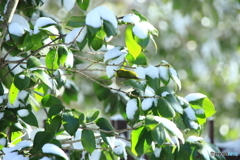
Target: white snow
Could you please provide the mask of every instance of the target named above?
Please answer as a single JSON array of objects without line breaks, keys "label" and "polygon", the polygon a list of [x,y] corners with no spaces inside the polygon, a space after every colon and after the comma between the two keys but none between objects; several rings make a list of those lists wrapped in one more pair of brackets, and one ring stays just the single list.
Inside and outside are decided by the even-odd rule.
[{"label": "white snow", "polygon": [[18,14],[14,14],[12,19],[11,23],[18,23],[24,30],[29,31],[30,31],[30,26],[27,20],[22,16]]},{"label": "white snow", "polygon": [[137,101],[137,99],[132,99],[128,101],[126,107],[127,105],[126,110],[126,112],[128,119],[134,119],[135,112],[138,110]]},{"label": "white snow", "polygon": [[27,95],[30,93],[24,90],[23,90],[19,92],[18,97],[19,100],[24,100],[27,96]]},{"label": "white snow", "polygon": [[186,141],[193,142],[200,141],[204,139],[202,137],[198,137],[193,135],[191,137],[190,135]]},{"label": "white snow", "polygon": [[[47,25],[56,24],[56,22],[50,18],[46,17],[42,17],[38,18],[35,24],[33,33],[35,34],[39,33],[39,28]],[[52,31],[52,28],[50,28],[50,31]],[[55,32],[54,29],[53,32]],[[49,28],[48,26],[47,28]]]},{"label": "white snow", "polygon": [[120,66],[106,66],[106,73],[108,77],[108,78],[112,78],[115,74],[117,72],[113,71],[116,70],[120,69]]},{"label": "white snow", "polygon": [[133,32],[138,38],[143,39],[147,38],[149,34],[148,35],[149,31],[152,31],[156,29],[148,22],[144,22],[146,21],[142,22],[139,22],[135,23],[134,27],[133,28]]},{"label": "white snow", "polygon": [[85,21],[87,25],[92,27],[95,28],[100,28],[102,24],[102,20],[99,14],[97,9],[96,8],[92,10],[87,14]]},{"label": "white snow", "polygon": [[177,96],[177,98],[179,101],[181,105],[188,104],[190,103],[184,98],[179,96]]},{"label": "white snow", "polygon": [[124,62],[126,54],[123,54],[118,57],[114,59],[109,61],[108,64],[120,64]]},{"label": "white snow", "polygon": [[90,11],[87,15],[85,20],[87,25],[91,26],[95,28],[97,28],[101,27],[102,23],[102,19],[107,21],[110,22],[117,30],[118,24],[115,14],[108,8],[104,6],[100,6],[98,7],[97,7]]},{"label": "white snow", "polygon": [[184,109],[184,111],[189,119],[192,120],[196,120],[196,116],[194,110],[193,111],[192,107],[188,106],[188,107]]},{"label": "white snow", "polygon": [[171,67],[169,69],[170,76],[172,77],[173,81],[175,81],[175,82],[178,86],[180,90],[181,88],[181,82],[179,78],[175,69]]},{"label": "white snow", "polygon": [[99,149],[97,149],[93,151],[91,155],[89,154],[88,153],[89,160],[100,160],[101,152],[101,150]]},{"label": "white snow", "polygon": [[189,102],[194,101],[208,97],[206,95],[199,93],[190,93],[192,94],[187,94],[189,95],[185,96],[185,99]]},{"label": "white snow", "polygon": [[138,38],[143,39],[144,39],[148,37],[148,29],[140,22],[138,23],[136,23],[133,28],[132,30],[135,36],[136,35]]},{"label": "white snow", "polygon": [[[41,28],[41,30],[45,30],[50,32],[55,35],[58,35],[59,33],[58,28],[57,30],[56,26],[49,26],[45,28]],[[37,29],[38,31],[40,30],[38,29]],[[35,28],[35,27],[34,26],[34,28]],[[37,33],[38,33],[38,32],[37,31]]]},{"label": "white snow", "polygon": [[25,117],[29,115],[29,111],[26,109],[20,109],[22,110],[18,110],[17,112],[20,117]]},{"label": "white snow", "polygon": [[142,103],[142,109],[145,111],[152,107],[153,106],[154,98],[147,98],[143,100]]},{"label": "white snow", "polygon": [[87,28],[85,27],[81,27],[79,28],[75,28],[66,35],[65,39],[65,43],[69,44],[70,43],[74,42],[75,40],[81,43],[84,39],[87,33]]},{"label": "white snow", "polygon": [[[137,67],[135,70],[135,72],[138,76],[140,79],[146,79],[145,70],[143,67]],[[147,82],[145,81],[140,81],[145,83]]]},{"label": "white snow", "polygon": [[99,14],[101,18],[105,20],[111,22],[115,29],[116,28],[117,30],[118,26],[118,23],[115,15],[112,10],[111,10],[108,8],[104,6],[100,6],[94,9],[97,9]]},{"label": "white snow", "polygon": [[82,129],[78,129],[74,136],[72,140],[74,141],[79,140],[79,142],[77,142],[73,143],[73,148],[76,149],[84,149],[80,140],[81,139]]},{"label": "white snow", "polygon": [[21,79],[25,79],[25,75],[19,75],[20,80]]},{"label": "white snow", "polygon": [[53,144],[47,143],[42,147],[42,149],[43,153],[47,153],[57,155],[64,158],[64,159],[68,160],[68,158],[65,152],[57,146]]},{"label": "white snow", "polygon": [[115,141],[115,147],[113,148],[113,152],[117,155],[123,155],[125,160],[127,160],[127,154],[125,148],[126,144],[122,141],[117,139]]},{"label": "white snow", "polygon": [[160,96],[165,97],[169,94],[171,94],[169,92],[165,91],[160,94],[162,95]]},{"label": "white snow", "polygon": [[67,12],[72,11],[70,10],[74,7],[76,0],[63,0],[63,5],[65,9]]},{"label": "white snow", "polygon": [[147,75],[153,79],[158,78],[159,78],[158,69],[157,67],[150,65],[146,68],[145,67],[145,71],[146,75]]},{"label": "white snow", "polygon": [[182,132],[177,128],[176,124],[171,121],[167,119],[162,117],[154,116],[154,119],[159,122],[162,123],[165,128],[169,130],[172,134],[176,136],[184,143],[184,140]]},{"label": "white snow", "polygon": [[0,121],[4,116],[4,112],[0,112]]},{"label": "white snow", "polygon": [[24,29],[20,24],[13,22],[14,23],[10,23],[9,26],[9,33],[17,36],[20,37],[25,33]]},{"label": "white snow", "polygon": [[115,146],[115,137],[113,136],[109,137],[106,137],[106,139],[108,143],[112,150]]},{"label": "white snow", "polygon": [[[19,73],[23,71],[24,71],[23,67],[24,68],[26,68],[26,64],[22,64],[17,66],[18,67],[14,68],[15,67],[17,63],[16,61],[19,61],[23,59],[22,57],[10,57],[9,56],[8,61],[12,63],[8,63],[9,69],[10,69],[15,68],[13,70],[11,71],[14,75]],[[22,61],[25,62],[26,62],[26,60]],[[23,68],[20,67],[21,65]]]},{"label": "white snow", "polygon": [[139,16],[136,15],[132,13],[131,14],[125,15],[122,20],[123,22],[128,23],[133,23],[134,24],[140,21],[140,20]]},{"label": "white snow", "polygon": [[9,148],[5,147],[1,150],[5,153],[5,154],[10,153],[14,151],[19,151],[25,148],[32,147],[33,146],[33,142],[29,140],[24,140],[18,143],[14,146]]},{"label": "white snow", "polygon": [[194,129],[196,130],[197,129],[200,127],[199,124],[194,121],[190,121],[190,126]]},{"label": "white snow", "polygon": [[168,81],[170,78],[169,71],[169,67],[167,66],[160,66],[158,67],[159,71],[159,76],[166,81]]},{"label": "white snow", "polygon": [[204,114],[205,113],[203,109],[196,109],[195,112],[197,115]]},{"label": "white snow", "polygon": [[160,153],[161,155],[162,148],[156,148],[155,147],[154,152],[155,157],[160,157]]},{"label": "white snow", "polygon": [[7,142],[6,138],[4,137],[2,138],[0,138],[0,145],[5,146]]},{"label": "white snow", "polygon": [[8,153],[4,155],[2,160],[29,160],[29,157],[25,157],[22,155],[20,155],[16,152],[10,152],[12,153]]},{"label": "white snow", "polygon": [[117,46],[107,51],[104,55],[104,62],[105,62],[109,60],[117,57],[123,54],[123,53],[127,53],[126,50],[121,50],[124,48],[121,46]]}]

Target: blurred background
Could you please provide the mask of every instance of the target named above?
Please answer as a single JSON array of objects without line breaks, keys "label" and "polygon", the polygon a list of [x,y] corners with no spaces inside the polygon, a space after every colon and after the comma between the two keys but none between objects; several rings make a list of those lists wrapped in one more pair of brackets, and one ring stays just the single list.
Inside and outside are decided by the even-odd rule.
[{"label": "blurred background", "polygon": [[[56,1],[46,1],[41,8],[44,14],[52,14],[56,16],[59,22],[66,22],[69,17],[84,15],[92,9],[98,6],[103,5],[108,7],[119,17],[131,13],[131,9],[135,9],[148,18],[149,22],[157,28],[159,32],[159,36],[154,38],[158,46],[157,52],[155,55],[155,49],[152,43],[149,44],[146,54],[149,59],[150,64],[157,65],[160,61],[165,60],[171,64],[177,71],[182,83],[182,89],[176,93],[183,97],[190,93],[194,93],[199,92],[207,95],[216,107],[217,112],[214,116],[214,131],[215,141],[221,142],[240,139],[240,82],[239,66],[240,60],[240,1],[234,0],[120,0],[90,0],[90,5],[87,12],[83,12],[75,5],[72,10],[68,8],[74,0],[66,4],[61,4]],[[92,84],[88,84],[88,80],[81,79],[81,85],[79,85],[80,93],[78,100],[79,105],[73,104],[79,107],[84,106],[84,108],[98,104],[98,100],[93,98],[94,92],[92,88]],[[120,27],[120,34],[109,43],[112,45],[124,45],[124,28]],[[208,128],[206,124],[205,136]]]}]

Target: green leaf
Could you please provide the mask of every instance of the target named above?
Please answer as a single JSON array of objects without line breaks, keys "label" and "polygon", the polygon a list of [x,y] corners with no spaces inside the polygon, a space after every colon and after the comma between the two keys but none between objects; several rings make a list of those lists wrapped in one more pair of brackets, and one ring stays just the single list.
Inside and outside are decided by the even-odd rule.
[{"label": "green leaf", "polygon": [[160,122],[156,121],[152,115],[147,115],[147,117],[145,119],[145,128],[149,131],[154,129],[159,123]]},{"label": "green leaf", "polygon": [[69,18],[67,24],[65,25],[70,26],[75,28],[80,27],[81,27],[85,25],[86,25],[85,22],[85,20],[86,16],[73,16]]},{"label": "green leaf", "polygon": [[152,140],[153,140],[151,135],[151,131],[147,131],[145,128],[141,127],[137,129],[132,131],[131,136],[132,141],[131,148],[132,146],[131,150],[133,153],[135,155],[139,157],[143,154],[150,150],[152,142]]},{"label": "green leaf", "polygon": [[38,127],[38,122],[36,116],[29,110],[27,111],[29,112],[28,116],[24,117],[20,117],[24,122],[32,126]]},{"label": "green leaf", "polygon": [[146,85],[141,84],[139,81],[130,79],[124,82],[122,83],[127,86],[131,86],[135,88],[136,89],[138,89],[144,91],[146,87]]},{"label": "green leaf", "polygon": [[44,107],[51,107],[53,105],[62,105],[62,104],[61,100],[60,100],[54,96],[50,94],[48,94],[43,97],[41,102]]},{"label": "green leaf", "polygon": [[0,81],[0,96],[4,94],[4,91],[2,83]]},{"label": "green leaf", "polygon": [[126,60],[130,63],[138,65],[147,65],[148,64],[148,60],[146,56],[142,51],[135,59],[129,52],[126,56]]},{"label": "green leaf", "polygon": [[52,105],[51,105],[49,110],[48,113],[48,117],[51,118],[53,116],[57,115],[62,111],[64,110],[62,109],[66,108],[61,104],[54,104]]},{"label": "green leaf", "polygon": [[171,118],[175,117],[176,114],[174,110],[171,106],[166,99],[159,97],[161,98],[158,98],[157,110],[158,112],[162,117],[168,118],[172,119]]},{"label": "green leaf", "polygon": [[75,117],[71,111],[68,110],[63,113],[63,117],[64,125],[63,123],[64,128],[67,132],[69,134],[72,136],[74,135],[78,128],[80,124],[78,118]]},{"label": "green leaf", "polygon": [[154,78],[154,79],[151,77],[147,75],[146,77],[147,83],[153,90],[154,88],[154,91],[157,91],[160,86],[160,79],[158,78]]},{"label": "green leaf", "polygon": [[134,39],[144,50],[146,48],[149,42],[150,38],[150,36],[149,36],[146,38],[145,39],[141,39],[134,35]]},{"label": "green leaf", "polygon": [[13,104],[14,103],[18,96],[19,91],[18,88],[13,84],[15,83],[12,83],[9,91],[8,98],[10,103]]},{"label": "green leaf", "polygon": [[96,124],[100,129],[108,131],[113,131],[112,134],[116,134],[114,127],[113,127],[109,121],[110,120],[105,119],[107,118],[100,117],[102,118],[98,118],[96,121]]},{"label": "green leaf", "polygon": [[176,71],[173,67],[170,67],[169,69],[169,73],[171,78],[177,85],[180,91],[181,87],[181,82]]},{"label": "green leaf", "polygon": [[51,49],[47,54],[45,60],[46,67],[50,69],[57,69],[59,68],[58,59],[58,54],[56,49]]},{"label": "green leaf", "polygon": [[59,57],[59,63],[63,66],[67,67],[68,68],[72,68],[74,63],[74,61],[73,54],[71,50],[65,47],[59,47],[58,51]]},{"label": "green leaf", "polygon": [[52,84],[49,79],[50,78],[48,74],[47,74],[42,70],[35,70],[31,72],[34,74],[39,78],[47,85],[51,88],[52,88]]},{"label": "green leaf", "polygon": [[141,21],[148,21],[148,19],[137,11],[138,10],[132,9],[133,13],[138,16],[140,17]]},{"label": "green leaf", "polygon": [[189,102],[192,107],[192,108],[197,109],[203,109],[206,116],[206,118],[210,117],[214,114],[216,113],[215,107],[214,106],[212,102],[206,97],[206,98],[195,100],[197,101],[193,101]]},{"label": "green leaf", "polygon": [[183,108],[182,107],[174,95],[170,94],[168,94],[164,97],[174,110],[179,113],[183,114]]},{"label": "green leaf", "polygon": [[46,123],[45,124],[45,130],[48,131],[55,133],[57,133],[58,132],[60,127],[61,127],[62,121],[62,120],[61,116],[55,116],[55,117],[51,119],[47,119]]},{"label": "green leaf", "polygon": [[93,83],[93,87],[96,95],[99,101],[105,100],[109,95],[111,93],[109,89],[102,86],[96,83]]},{"label": "green leaf", "polygon": [[139,46],[135,40],[134,40],[132,32],[132,26],[128,26],[126,29],[125,36],[125,43],[129,52],[133,57],[135,60],[138,57],[141,52],[141,48],[142,49],[140,45]]},{"label": "green leaf", "polygon": [[94,150],[96,147],[96,143],[94,134],[92,130],[84,129],[83,131],[82,129],[81,140],[82,144],[85,150],[91,154]]},{"label": "green leaf", "polygon": [[103,30],[98,30],[98,31],[91,41],[89,41],[91,46],[95,51],[100,49],[102,46],[104,42],[105,34]]},{"label": "green leaf", "polygon": [[35,152],[41,149],[43,146],[45,144],[52,140],[54,137],[55,133],[50,131],[40,131],[38,132],[37,132],[34,138],[33,145],[33,149]]},{"label": "green leaf", "polygon": [[166,142],[166,138],[164,128],[162,125],[163,124],[161,124],[157,125],[152,131],[151,129],[151,134],[154,141],[157,142],[158,145],[160,146]]},{"label": "green leaf", "polygon": [[175,148],[174,146],[168,145],[164,145],[164,147],[162,147],[162,149],[159,160],[175,160],[176,159],[175,156],[174,152]]},{"label": "green leaf", "polygon": [[29,85],[30,83],[30,78],[28,76],[24,75],[15,75],[14,80],[14,85],[20,90],[26,89]]},{"label": "green leaf", "polygon": [[78,0],[76,1],[78,5],[82,10],[86,11],[89,5],[89,0]]},{"label": "green leaf", "polygon": [[111,22],[104,20],[103,21],[103,28],[105,32],[107,35],[107,37],[114,36],[116,36],[118,32],[116,28],[113,26]]},{"label": "green leaf", "polygon": [[86,123],[88,123],[94,121],[99,115],[100,111],[98,110],[93,110],[89,112],[88,112],[86,116]]}]

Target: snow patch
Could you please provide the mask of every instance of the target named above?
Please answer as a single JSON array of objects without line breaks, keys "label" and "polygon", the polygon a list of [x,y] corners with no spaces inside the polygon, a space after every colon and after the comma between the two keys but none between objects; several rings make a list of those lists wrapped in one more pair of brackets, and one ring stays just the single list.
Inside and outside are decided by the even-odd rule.
[{"label": "snow patch", "polygon": [[123,22],[128,23],[133,23],[134,24],[140,21],[140,20],[139,16],[136,15],[132,13],[131,14],[125,15],[122,20]]},{"label": "snow patch", "polygon": [[25,117],[29,115],[29,111],[26,109],[20,109],[22,110],[18,110],[17,112],[20,117]]},{"label": "snow patch", "polygon": [[142,109],[145,111],[152,107],[153,105],[154,99],[152,98],[147,98],[143,100],[142,103]]},{"label": "snow patch", "polygon": [[25,33],[24,29],[20,24],[16,23],[10,23],[9,26],[9,33],[17,36],[20,37]]},{"label": "snow patch", "polygon": [[206,95],[199,93],[190,93],[192,94],[187,94],[189,95],[185,96],[185,99],[189,102],[194,101],[208,97]]},{"label": "snow patch", "polygon": [[65,39],[65,43],[69,44],[70,43],[74,42],[75,40],[80,43],[83,41],[87,33],[87,28],[85,27],[81,27],[79,28],[75,28],[66,35]]},{"label": "snow patch", "polygon": [[184,111],[189,119],[192,120],[196,120],[196,116],[194,111],[189,105],[188,107],[184,109]]},{"label": "snow patch", "polygon": [[153,79],[158,78],[159,78],[158,69],[157,67],[150,65],[146,68],[145,67],[145,71],[146,75],[147,75]]},{"label": "snow patch", "polygon": [[204,139],[202,137],[198,137],[193,135],[191,137],[190,135],[186,141],[193,142],[200,141]]},{"label": "snow patch", "polygon": [[126,112],[128,119],[134,119],[135,112],[138,110],[137,101],[137,99],[132,99],[128,101],[126,107],[127,105],[126,110],[127,114]]},{"label": "snow patch", "polygon": [[43,153],[47,153],[57,155],[61,157],[63,157],[63,158],[68,160],[68,158],[64,151],[57,146],[53,144],[47,143],[42,147],[42,149]]}]

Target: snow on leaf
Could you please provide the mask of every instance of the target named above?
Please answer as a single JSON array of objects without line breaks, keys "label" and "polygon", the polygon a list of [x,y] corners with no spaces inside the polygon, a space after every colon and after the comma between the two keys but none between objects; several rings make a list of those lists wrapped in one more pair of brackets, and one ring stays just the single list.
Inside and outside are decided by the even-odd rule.
[{"label": "snow on leaf", "polygon": [[184,111],[189,119],[192,120],[196,120],[196,116],[194,111],[191,106],[188,106],[188,107],[184,109]]},{"label": "snow on leaf", "polygon": [[200,127],[199,124],[194,121],[190,121],[189,126],[190,124],[190,127],[196,130]]},{"label": "snow on leaf", "polygon": [[24,29],[20,24],[16,23],[11,23],[10,22],[9,26],[8,30],[9,28],[9,33],[17,36],[20,37],[25,33]]},{"label": "snow on leaf", "polygon": [[76,0],[63,0],[63,6],[67,12],[72,11],[70,10],[74,7]]},{"label": "snow on leaf", "polygon": [[162,64],[164,65],[161,65],[158,67],[159,71],[159,75],[161,79],[163,79],[164,82],[168,82],[170,78],[169,71],[169,66],[166,64]]},{"label": "snow on leaf", "polygon": [[64,151],[57,146],[53,144],[47,143],[42,147],[42,151],[43,153],[47,153],[57,155],[64,158],[64,159],[68,160],[68,158]]},{"label": "snow on leaf", "polygon": [[139,22],[135,24],[132,30],[135,36],[136,35],[138,38],[143,39],[144,39],[148,37],[148,32],[149,32],[147,27],[146,27],[140,22]]},{"label": "snow on leaf", "polygon": [[191,137],[190,135],[186,141],[193,142],[200,141],[204,139],[202,137],[198,137],[193,135]]},{"label": "snow on leaf", "polygon": [[181,82],[179,78],[175,69],[171,67],[170,66],[169,71],[170,75],[173,81],[178,85],[180,91],[181,87]]},{"label": "snow on leaf", "polygon": [[189,95],[185,96],[185,99],[189,102],[194,101],[208,97],[206,95],[199,93],[190,93],[192,94],[187,94]]},{"label": "snow on leaf", "polygon": [[85,37],[87,33],[87,28],[85,27],[81,27],[79,28],[75,28],[66,35],[65,39],[65,43],[69,44],[70,43],[74,42],[75,40],[81,43]]},{"label": "snow on leaf", "polygon": [[125,160],[127,159],[127,155],[125,147],[126,145],[123,141],[116,139],[115,142],[115,148],[114,146],[113,151],[115,154],[121,156],[122,154]]},{"label": "snow on leaf", "polygon": [[162,117],[154,116],[154,119],[159,122],[162,123],[162,124],[166,129],[170,131],[170,133],[176,136],[184,143],[184,140],[182,132],[178,129],[175,123],[167,119]]},{"label": "snow on leaf", "polygon": [[115,70],[117,70],[121,67],[119,66],[107,66],[106,69],[106,71],[108,78],[112,78],[115,74],[116,73]]},{"label": "snow on leaf", "polygon": [[99,160],[101,155],[101,150],[99,149],[97,149],[93,151],[92,154],[88,154],[88,158],[91,160]]},{"label": "snow on leaf", "polygon": [[95,28],[100,28],[102,24],[102,20],[96,8],[92,10],[86,15],[86,17],[85,21],[87,25]]},{"label": "snow on leaf", "polygon": [[134,119],[135,112],[138,110],[137,101],[137,99],[132,99],[128,101],[126,107],[127,105],[126,110],[126,112],[128,119]]},{"label": "snow on leaf", "polygon": [[24,30],[29,31],[30,31],[30,26],[27,20],[22,16],[18,14],[14,14],[11,22],[11,23],[15,22],[13,23],[18,23]]},{"label": "snow on leaf", "polygon": [[117,46],[107,51],[104,55],[104,62],[108,61],[109,60],[117,57],[123,54],[124,53],[128,53],[124,50],[121,50],[124,48],[120,46]]},{"label": "snow on leaf", "polygon": [[145,71],[146,75],[147,75],[153,79],[158,78],[159,78],[158,69],[157,67],[150,65],[146,68],[145,67]]},{"label": "snow on leaf", "polygon": [[0,112],[0,121],[4,116],[4,112]]},{"label": "snow on leaf", "polygon": [[[35,34],[39,33],[39,28],[44,26],[52,24],[56,24],[56,22],[50,18],[46,17],[42,17],[38,18],[34,27],[34,29],[33,33]],[[53,32],[55,32],[54,30]]]},{"label": "snow on leaf", "polygon": [[152,98],[147,98],[143,100],[142,103],[142,109],[145,111],[152,107],[153,105],[154,99]]},{"label": "snow on leaf", "polygon": [[195,112],[197,115],[200,115],[205,113],[203,109],[196,109]]},{"label": "snow on leaf", "polygon": [[[136,73],[140,79],[145,79],[146,77],[145,69],[142,67],[137,67],[135,70]],[[146,81],[142,81],[140,82],[145,82],[146,84]]]},{"label": "snow on leaf", "polygon": [[115,15],[112,10],[111,10],[108,8],[104,6],[100,6],[95,9],[97,9],[99,14],[101,18],[105,20],[110,22],[115,28],[118,28],[118,23]]},{"label": "snow on leaf", "polygon": [[140,20],[139,16],[136,15],[132,13],[131,14],[125,15],[122,20],[123,22],[128,23],[133,23],[134,24],[140,21]]},{"label": "snow on leaf", "polygon": [[29,111],[26,109],[20,109],[22,110],[18,110],[17,112],[20,117],[25,117],[29,115]]}]

